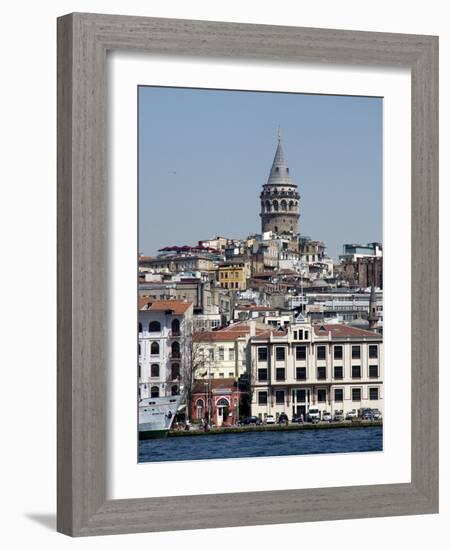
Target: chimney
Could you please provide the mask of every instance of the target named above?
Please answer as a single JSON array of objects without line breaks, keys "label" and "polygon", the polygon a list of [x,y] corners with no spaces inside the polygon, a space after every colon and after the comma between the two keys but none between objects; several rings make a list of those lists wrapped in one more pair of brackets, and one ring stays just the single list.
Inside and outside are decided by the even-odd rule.
[{"label": "chimney", "polygon": [[249,321],[250,337],[252,337],[256,336],[256,322],[255,320],[251,320]]}]

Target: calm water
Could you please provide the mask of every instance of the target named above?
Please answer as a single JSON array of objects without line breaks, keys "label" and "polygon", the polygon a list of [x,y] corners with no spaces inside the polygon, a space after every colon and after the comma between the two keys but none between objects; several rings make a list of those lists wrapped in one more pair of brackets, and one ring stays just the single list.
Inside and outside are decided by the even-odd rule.
[{"label": "calm water", "polygon": [[278,456],[331,453],[341,453],[375,451],[382,451],[382,427],[372,427],[370,428],[352,428],[305,430],[300,430],[285,432],[244,433],[233,434],[178,437],[140,441],[139,446],[139,462],[148,462],[251,457]]}]

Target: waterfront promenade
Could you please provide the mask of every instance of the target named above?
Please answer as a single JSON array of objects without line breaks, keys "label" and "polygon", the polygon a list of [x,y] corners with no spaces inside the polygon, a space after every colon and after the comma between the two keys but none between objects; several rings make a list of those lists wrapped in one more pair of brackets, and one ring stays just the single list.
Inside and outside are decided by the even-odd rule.
[{"label": "waterfront promenade", "polygon": [[382,420],[372,421],[368,421],[352,420],[354,421],[332,422],[306,423],[274,424],[239,426],[233,426],[213,427],[207,430],[202,429],[199,425],[192,425],[189,430],[181,429],[173,429],[168,433],[168,437],[183,437],[227,434],[246,433],[251,432],[255,433],[266,432],[280,432],[287,431],[310,430],[337,429],[369,428],[382,426]]}]

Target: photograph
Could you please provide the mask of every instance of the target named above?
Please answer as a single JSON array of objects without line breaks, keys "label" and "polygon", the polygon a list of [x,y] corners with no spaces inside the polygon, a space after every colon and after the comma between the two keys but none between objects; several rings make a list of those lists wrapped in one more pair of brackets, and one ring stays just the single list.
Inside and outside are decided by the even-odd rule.
[{"label": "photograph", "polygon": [[286,92],[138,86],[138,137],[137,372],[138,462],[155,462],[383,451],[384,393],[383,334],[383,98]]}]

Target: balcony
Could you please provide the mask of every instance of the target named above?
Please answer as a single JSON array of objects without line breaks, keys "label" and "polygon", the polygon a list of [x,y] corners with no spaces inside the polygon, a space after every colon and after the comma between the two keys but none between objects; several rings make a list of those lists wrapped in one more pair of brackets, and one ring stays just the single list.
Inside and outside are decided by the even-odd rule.
[{"label": "balcony", "polygon": [[170,353],[169,354],[169,360],[172,361],[181,361],[181,353],[179,352],[172,352]]}]

